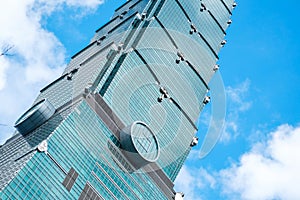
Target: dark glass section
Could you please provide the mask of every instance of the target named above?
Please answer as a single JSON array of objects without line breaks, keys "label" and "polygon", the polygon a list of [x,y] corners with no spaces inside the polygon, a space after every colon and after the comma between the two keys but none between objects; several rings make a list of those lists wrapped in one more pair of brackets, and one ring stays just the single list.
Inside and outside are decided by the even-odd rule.
[{"label": "dark glass section", "polygon": [[78,173],[72,168],[71,168],[63,182],[64,183],[62,183],[65,188],[69,191],[70,191],[74,184],[78,176]]},{"label": "dark glass section", "polygon": [[84,188],[78,200],[103,200],[103,198],[99,195],[98,195],[97,191],[93,188],[92,187],[89,183],[87,183]]}]

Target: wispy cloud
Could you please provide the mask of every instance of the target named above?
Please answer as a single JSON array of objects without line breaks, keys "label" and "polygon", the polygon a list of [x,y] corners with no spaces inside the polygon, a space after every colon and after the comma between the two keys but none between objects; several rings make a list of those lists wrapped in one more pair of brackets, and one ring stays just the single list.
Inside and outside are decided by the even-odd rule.
[{"label": "wispy cloud", "polygon": [[63,6],[69,6],[81,9],[81,11],[93,10],[103,3],[103,0],[90,0],[86,1],[72,0],[55,0],[51,1],[41,0],[12,0],[3,2],[0,8],[0,48],[7,45],[12,46],[13,56],[8,56],[4,55],[0,57],[0,123],[10,125],[4,130],[0,126],[0,143],[3,143],[6,138],[10,135],[6,132],[13,132],[13,124],[17,117],[31,104],[41,88],[60,75],[66,64],[66,52],[64,46],[54,34],[42,27],[42,21],[43,17],[51,15],[52,12],[63,8]]},{"label": "wispy cloud", "polygon": [[251,101],[248,101],[245,99],[249,90],[251,82],[249,79],[247,79],[235,87],[232,87],[230,86],[226,88],[226,91],[228,99],[231,100],[232,104],[233,106],[234,104],[234,110],[242,111],[246,111],[247,110],[251,107],[252,103]]},{"label": "wispy cloud", "polygon": [[227,113],[224,131],[220,139],[221,142],[227,144],[232,140],[236,138],[239,134],[239,122],[240,124],[239,117],[240,115],[250,109],[252,105],[252,101],[248,99],[248,95],[251,83],[249,79],[246,79],[246,80],[234,87],[230,86],[226,88],[227,100]]},{"label": "wispy cloud", "polygon": [[[225,89],[226,99],[221,98],[213,102],[205,107],[201,114],[198,124],[204,125],[209,128],[207,129],[203,126],[199,126],[199,131],[200,139],[200,148],[196,147],[191,152],[189,158],[196,160],[201,159],[210,153],[210,152],[216,143],[217,140],[224,144],[228,145],[230,142],[235,140],[240,134],[241,122],[240,116],[245,113],[251,108],[252,102],[249,98],[250,88],[251,83],[249,79],[246,80],[235,86],[230,86]],[[220,94],[222,92],[218,91],[225,88],[218,87],[212,92]],[[226,116],[222,113],[223,109],[225,113],[225,106],[226,108]],[[224,123],[224,116],[226,118]],[[225,127],[219,125],[223,125],[223,122]],[[205,135],[202,134],[207,131]],[[215,112],[212,112],[214,108]]]}]

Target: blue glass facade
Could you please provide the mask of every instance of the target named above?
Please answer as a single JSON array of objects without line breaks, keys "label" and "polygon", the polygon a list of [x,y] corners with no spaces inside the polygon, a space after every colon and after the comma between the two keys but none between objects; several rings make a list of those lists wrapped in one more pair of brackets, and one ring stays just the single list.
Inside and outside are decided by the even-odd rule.
[{"label": "blue glass facade", "polygon": [[[218,59],[218,52],[224,44],[225,31],[230,23],[229,19],[234,5],[232,0],[207,0],[197,1],[175,0],[130,0],[116,10],[112,20],[97,30],[90,44],[74,56],[61,77],[42,89],[33,106],[17,122],[16,126],[19,131],[0,148],[0,199],[157,199],[170,199],[174,197],[173,183],[191,149],[191,143],[197,131],[196,122],[204,105],[203,101],[209,89],[208,84],[215,71],[214,67]],[[41,102],[46,102],[52,113],[37,109]],[[18,128],[23,121],[30,125],[30,129]]]}]

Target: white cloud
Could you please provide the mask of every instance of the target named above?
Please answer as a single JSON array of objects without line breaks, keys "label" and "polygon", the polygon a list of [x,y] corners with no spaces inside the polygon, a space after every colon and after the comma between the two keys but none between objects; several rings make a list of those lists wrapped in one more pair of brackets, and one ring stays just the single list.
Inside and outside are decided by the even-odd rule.
[{"label": "white cloud", "polygon": [[0,57],[0,91],[5,87],[6,79],[6,75],[5,73],[8,67],[8,62]]},{"label": "white cloud", "polygon": [[105,0],[84,0],[86,1],[78,0],[68,0],[66,1],[67,5],[72,6],[78,6],[82,7],[81,6],[85,7],[94,8],[99,5],[105,2],[103,1]]},{"label": "white cloud", "polygon": [[231,197],[231,198],[252,200],[279,199],[289,199],[293,200],[300,199],[300,192],[299,188],[300,182],[300,154],[299,156],[300,148],[300,127],[294,127],[287,125],[283,125],[278,127],[275,132],[270,133],[270,139],[266,142],[257,142],[250,151],[242,156],[238,164],[232,164],[231,167],[220,172],[224,193]]},{"label": "white cloud", "polygon": [[205,195],[212,195],[221,199],[240,200],[264,200],[279,199],[296,200],[300,199],[300,192],[299,188],[300,182],[300,144],[300,126],[294,127],[286,124],[277,127],[275,131],[269,133],[261,140],[253,144],[251,149],[243,154],[237,162],[233,161],[229,158],[232,164],[227,168],[218,171],[211,169],[205,169],[202,167],[195,169],[195,160],[189,156],[194,166],[185,165],[181,170],[175,182],[175,190],[186,194],[186,199],[210,199]]},{"label": "white cloud", "polygon": [[183,166],[177,178],[176,177],[175,186],[176,192],[182,192],[185,194],[184,199],[187,200],[201,200],[203,195],[201,194],[202,189],[208,186],[211,188],[215,188],[216,182],[215,178],[204,169],[203,168],[197,169],[193,169],[186,166]]},{"label": "white cloud", "polygon": [[[85,1],[75,0],[10,0],[2,3],[0,9],[0,48],[9,45],[14,47],[8,52],[14,54],[11,56],[0,56],[0,124],[8,124],[11,128],[14,122],[17,118],[33,101],[40,89],[59,76],[66,65],[65,49],[57,37],[51,32],[43,28],[42,23],[42,18],[50,15],[54,10],[63,9],[63,6],[71,6],[75,8],[81,9],[84,13],[88,10],[95,10],[97,6],[103,3],[103,0],[89,0]],[[0,143],[4,142],[4,138],[8,138],[8,134],[3,135],[4,130],[0,127]]]}]

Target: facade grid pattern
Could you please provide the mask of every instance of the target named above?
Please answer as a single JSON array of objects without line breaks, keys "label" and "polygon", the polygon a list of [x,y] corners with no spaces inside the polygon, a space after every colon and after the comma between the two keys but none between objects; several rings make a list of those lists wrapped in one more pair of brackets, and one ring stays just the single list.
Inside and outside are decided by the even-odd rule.
[{"label": "facade grid pattern", "polygon": [[[54,107],[54,114],[36,124],[23,135],[21,129],[0,148],[0,200],[15,199],[77,199],[81,200],[90,199],[100,200],[104,199],[125,200],[134,199],[157,200],[170,199],[174,197],[173,183],[191,150],[190,144],[197,131],[197,119],[204,106],[203,100],[207,94],[209,82],[214,74],[214,70],[226,31],[233,7],[234,0],[202,0],[198,1],[176,0],[129,0],[115,11],[112,20],[97,30],[89,45],[73,56],[71,61],[59,78],[41,90],[33,105],[45,99]],[[138,121],[148,126],[130,130],[129,134],[136,136],[133,142],[135,150],[146,163],[130,159],[130,152],[125,152],[125,146],[122,142],[122,133]]]}]

